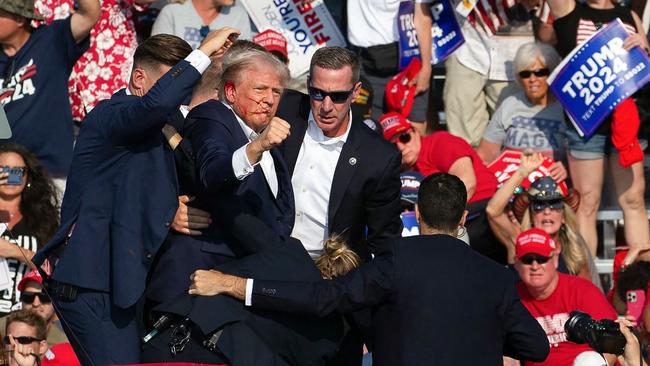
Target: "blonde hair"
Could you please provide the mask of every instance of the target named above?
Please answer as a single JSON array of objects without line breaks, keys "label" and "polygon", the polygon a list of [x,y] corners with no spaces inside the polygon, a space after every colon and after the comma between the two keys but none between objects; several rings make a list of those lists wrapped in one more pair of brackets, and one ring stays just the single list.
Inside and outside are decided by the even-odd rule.
[{"label": "blonde hair", "polygon": [[[570,206],[565,204],[563,210],[563,217],[565,222],[562,225],[558,234],[558,240],[561,246],[561,254],[568,269],[571,274],[577,275],[585,265],[588,265],[588,259],[587,254],[588,248],[585,241],[579,233],[576,215]],[[521,225],[522,231],[530,229],[532,225],[530,210],[526,210],[523,217]]]},{"label": "blonde hair", "polygon": [[361,259],[355,252],[350,249],[340,235],[334,234],[323,242],[324,252],[316,259],[315,264],[320,271],[323,278],[328,279],[332,279],[344,275],[351,270],[361,265]]}]

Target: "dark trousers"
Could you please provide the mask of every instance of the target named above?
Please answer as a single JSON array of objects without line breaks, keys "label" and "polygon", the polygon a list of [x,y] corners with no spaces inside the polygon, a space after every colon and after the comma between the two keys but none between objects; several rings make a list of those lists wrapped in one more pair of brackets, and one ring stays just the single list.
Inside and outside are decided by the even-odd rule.
[{"label": "dark trousers", "polygon": [[136,364],[140,362],[140,332],[136,317],[136,306],[124,309],[113,306],[109,293],[79,289],[75,300],[62,299],[54,295],[52,299],[64,330],[78,358],[83,366],[98,366],[122,364]]}]

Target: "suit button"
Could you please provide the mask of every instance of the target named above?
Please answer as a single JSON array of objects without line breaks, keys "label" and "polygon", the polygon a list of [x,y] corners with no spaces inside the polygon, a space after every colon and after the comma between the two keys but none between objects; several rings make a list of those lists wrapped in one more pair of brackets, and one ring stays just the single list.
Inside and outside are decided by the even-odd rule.
[{"label": "suit button", "polygon": [[153,256],[151,253],[145,253],[145,255],[146,259],[151,260]]},{"label": "suit button", "polygon": [[171,223],[169,222],[165,222],[165,226],[168,227],[170,227]]}]

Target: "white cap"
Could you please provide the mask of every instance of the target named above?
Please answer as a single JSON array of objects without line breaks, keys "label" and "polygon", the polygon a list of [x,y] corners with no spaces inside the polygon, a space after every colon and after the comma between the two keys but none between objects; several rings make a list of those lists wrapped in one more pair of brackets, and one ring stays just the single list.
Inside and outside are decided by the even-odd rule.
[{"label": "white cap", "polygon": [[598,353],[594,351],[586,351],[581,353],[574,359],[573,366],[608,366],[607,361]]}]

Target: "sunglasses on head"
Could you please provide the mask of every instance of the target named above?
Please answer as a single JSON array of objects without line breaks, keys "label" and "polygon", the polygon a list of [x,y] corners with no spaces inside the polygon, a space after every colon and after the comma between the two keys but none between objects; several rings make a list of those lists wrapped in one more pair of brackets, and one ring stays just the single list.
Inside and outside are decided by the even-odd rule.
[{"label": "sunglasses on head", "polygon": [[522,79],[526,79],[530,78],[533,74],[537,77],[546,77],[550,75],[550,70],[547,68],[540,68],[542,69],[532,70],[523,70],[518,73],[518,74]]},{"label": "sunglasses on head", "polygon": [[47,303],[51,303],[51,300],[47,294],[39,292],[22,292],[20,296],[21,303],[22,302],[28,304],[32,304],[34,301],[36,297],[38,297],[40,302],[45,304]]},{"label": "sunglasses on head", "polygon": [[350,91],[335,91],[327,92],[318,88],[313,87],[309,85],[308,90],[310,97],[317,101],[323,101],[326,97],[330,97],[333,103],[342,103],[346,102],[354,90],[354,86]]},{"label": "sunglasses on head", "polygon": [[553,254],[550,255],[552,256],[547,257],[536,254],[528,254],[519,259],[521,262],[526,265],[530,265],[535,261],[539,264],[544,264],[550,260],[553,256]]},{"label": "sunglasses on head", "polygon": [[536,212],[540,212],[544,211],[547,207],[551,209],[552,210],[556,210],[558,211],[564,208],[564,204],[563,200],[559,199],[560,200],[542,201],[533,201],[531,206],[533,211]]},{"label": "sunglasses on head", "polygon": [[[34,342],[39,342],[43,340],[34,337],[28,336],[13,336],[14,340],[18,343],[23,345],[27,345],[30,344]],[[9,336],[3,336],[3,341],[5,345],[9,345],[10,341]]]}]

